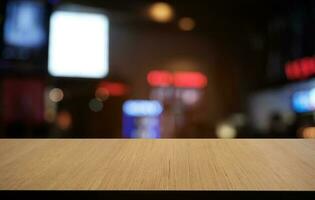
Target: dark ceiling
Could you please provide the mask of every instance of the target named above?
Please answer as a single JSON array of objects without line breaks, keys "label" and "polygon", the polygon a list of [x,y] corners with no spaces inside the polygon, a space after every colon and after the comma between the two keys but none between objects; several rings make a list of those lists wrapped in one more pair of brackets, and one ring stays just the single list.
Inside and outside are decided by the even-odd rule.
[{"label": "dark ceiling", "polygon": [[[283,9],[287,9],[288,8],[295,3],[305,1],[303,0],[249,0],[164,0],[164,2],[168,2],[175,7],[176,11],[181,14],[185,14],[198,16],[212,16],[213,14],[228,15],[235,15],[247,17],[250,16],[256,16],[263,17],[268,16]],[[123,11],[133,11],[138,8],[157,1],[155,0],[112,0],[108,1],[100,0],[63,0],[63,2],[76,2],[94,5],[96,6]]]},{"label": "dark ceiling", "polygon": [[[220,32],[228,30],[230,28],[234,29],[240,26],[259,32],[264,30],[269,19],[272,17],[288,11],[298,3],[304,2],[304,0],[228,0],[166,0],[163,2],[168,2],[174,7],[177,17],[186,16],[193,17],[198,24],[198,29],[204,32],[213,31],[215,30]],[[151,3],[156,2],[156,0],[77,0],[64,0],[61,2],[72,2],[94,6],[117,12],[121,12],[134,17],[138,16],[141,21],[140,13]]]}]

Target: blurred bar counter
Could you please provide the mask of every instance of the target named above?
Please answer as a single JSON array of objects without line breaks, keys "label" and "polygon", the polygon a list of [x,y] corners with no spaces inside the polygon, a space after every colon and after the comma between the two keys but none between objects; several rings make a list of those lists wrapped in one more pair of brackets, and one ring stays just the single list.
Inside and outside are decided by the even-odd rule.
[{"label": "blurred bar counter", "polygon": [[179,139],[151,140],[97,139],[67,139],[63,140],[55,139],[48,140],[36,139],[1,139],[0,144],[0,190],[118,190],[225,190],[230,191],[237,190],[248,191],[257,190],[304,191],[315,190],[315,140],[290,139],[286,140],[263,140],[245,139],[237,140]]}]

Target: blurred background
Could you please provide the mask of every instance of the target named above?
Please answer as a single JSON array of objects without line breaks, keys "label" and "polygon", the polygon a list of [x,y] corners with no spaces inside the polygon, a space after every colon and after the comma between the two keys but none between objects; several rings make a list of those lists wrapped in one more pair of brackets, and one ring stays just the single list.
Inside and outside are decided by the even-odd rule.
[{"label": "blurred background", "polygon": [[117,0],[113,1],[95,0],[0,0],[0,137],[5,138],[315,138],[315,25],[315,0],[263,0],[259,1],[243,0],[234,1],[226,0],[195,1],[189,0],[174,1],[135,0],[129,1]]}]

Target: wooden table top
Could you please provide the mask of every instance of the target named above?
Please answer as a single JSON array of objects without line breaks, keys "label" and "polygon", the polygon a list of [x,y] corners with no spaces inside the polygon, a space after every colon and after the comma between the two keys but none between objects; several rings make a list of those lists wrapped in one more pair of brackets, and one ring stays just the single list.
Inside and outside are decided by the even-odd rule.
[{"label": "wooden table top", "polygon": [[287,140],[283,139],[277,140],[250,139],[234,140],[185,139],[145,140],[101,139],[95,139],[35,140],[31,139],[19,140],[1,139],[0,144],[0,190],[51,190],[177,190],[279,190],[283,191],[292,190],[315,190],[315,140]]}]

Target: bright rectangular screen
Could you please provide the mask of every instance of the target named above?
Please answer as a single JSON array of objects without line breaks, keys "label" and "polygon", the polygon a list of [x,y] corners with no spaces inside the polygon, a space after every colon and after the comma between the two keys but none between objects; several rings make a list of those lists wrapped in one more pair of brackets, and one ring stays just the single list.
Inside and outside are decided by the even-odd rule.
[{"label": "bright rectangular screen", "polygon": [[93,78],[102,78],[106,76],[108,72],[108,54],[109,22],[107,17],[103,14],[66,11],[55,11],[51,17],[50,22],[49,54],[48,69],[49,73],[53,76],[60,77],[70,77]]}]

